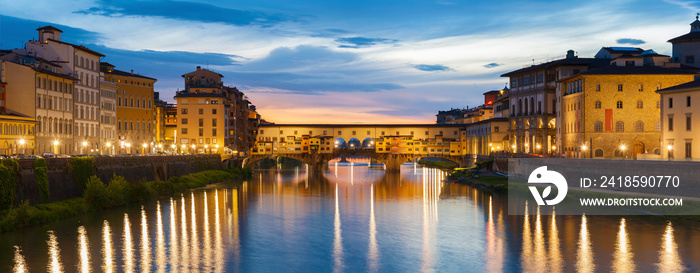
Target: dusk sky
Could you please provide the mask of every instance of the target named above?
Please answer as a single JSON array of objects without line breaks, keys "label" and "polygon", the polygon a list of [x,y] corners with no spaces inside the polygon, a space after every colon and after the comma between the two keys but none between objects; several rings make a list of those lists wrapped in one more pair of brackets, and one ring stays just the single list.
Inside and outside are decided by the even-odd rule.
[{"label": "dusk sky", "polygon": [[0,1],[0,47],[4,49],[17,48],[37,36],[36,28],[51,25],[63,29],[63,41],[85,45],[107,56],[102,60],[113,64],[119,69],[157,78],[156,89],[166,101],[173,102],[175,91],[184,87],[181,75],[194,70],[198,65],[223,74],[225,85],[236,86],[248,96],[265,120],[278,123],[434,123],[436,111],[476,106],[483,101],[482,92],[503,88],[508,80],[500,77],[502,73],[555,58],[562,58],[570,48],[581,57],[592,57],[602,46],[630,46],[652,49],[661,54],[671,55],[671,45],[667,40],[688,32],[700,5],[695,1],[484,1],[477,0],[389,1],[248,0],[240,1],[96,1],[92,0],[38,1]]}]

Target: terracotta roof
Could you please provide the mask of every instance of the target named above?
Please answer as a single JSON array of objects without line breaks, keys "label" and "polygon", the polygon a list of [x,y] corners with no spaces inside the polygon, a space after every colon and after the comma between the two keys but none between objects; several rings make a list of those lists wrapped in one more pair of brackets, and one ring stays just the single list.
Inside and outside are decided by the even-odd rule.
[{"label": "terracotta roof", "polygon": [[609,59],[584,58],[564,58],[566,59],[561,59],[553,61],[516,70],[502,74],[501,77],[507,77],[513,75],[523,73],[532,70],[542,69],[551,67],[562,66],[588,65],[597,65],[603,62],[608,64]]},{"label": "terracotta roof", "polygon": [[700,32],[691,32],[668,40],[668,42],[675,44],[676,43],[683,42],[700,41]]},{"label": "terracotta roof", "polygon": [[59,43],[70,45],[76,48],[84,51],[101,57],[105,57],[105,55],[98,52],[92,50],[84,46],[80,45],[78,45],[66,42],[53,39],[47,39],[47,40]]},{"label": "terracotta roof", "polygon": [[59,29],[49,25],[50,26],[39,27],[41,28],[36,29],[37,31],[44,30],[52,30],[62,32],[64,32]]},{"label": "terracotta roof", "polygon": [[688,75],[697,74],[697,72],[681,69],[673,69],[665,68],[657,66],[616,66],[610,65],[582,72],[578,75],[672,75],[676,74],[683,75]]},{"label": "terracotta roof", "polygon": [[115,69],[111,69],[113,70],[110,72],[105,72],[103,73],[109,74],[121,76],[134,77],[152,80],[155,81],[157,81],[157,79],[149,77],[131,73],[132,72],[127,72]]},{"label": "terracotta roof", "polygon": [[700,80],[696,80],[690,82],[670,87],[662,89],[655,91],[658,93],[663,93],[675,91],[679,91],[687,89],[693,89],[700,88]]}]

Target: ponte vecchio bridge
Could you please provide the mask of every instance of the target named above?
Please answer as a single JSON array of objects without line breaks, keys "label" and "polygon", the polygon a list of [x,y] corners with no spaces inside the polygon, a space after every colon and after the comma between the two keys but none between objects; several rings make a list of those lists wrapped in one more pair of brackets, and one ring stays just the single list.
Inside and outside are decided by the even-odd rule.
[{"label": "ponte vecchio bridge", "polygon": [[[270,124],[260,125],[255,145],[242,164],[251,165],[260,160],[267,158],[287,157],[299,160],[309,165],[315,171],[321,170],[329,160],[354,155],[368,157],[386,166],[386,171],[391,172],[399,171],[401,164],[425,157],[437,157],[451,161],[461,166],[468,166],[479,160],[487,158],[491,151],[505,149],[509,144],[503,142],[507,135],[507,119],[493,119],[469,124]],[[491,140],[495,133],[497,140]]]}]

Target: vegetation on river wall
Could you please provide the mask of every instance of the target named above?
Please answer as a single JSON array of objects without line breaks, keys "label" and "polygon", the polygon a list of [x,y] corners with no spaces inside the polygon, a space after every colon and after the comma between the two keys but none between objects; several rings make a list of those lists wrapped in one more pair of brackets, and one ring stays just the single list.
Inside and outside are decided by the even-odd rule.
[{"label": "vegetation on river wall", "polygon": [[[123,177],[114,175],[106,185],[95,175],[87,177],[82,197],[75,198],[44,204],[30,205],[28,201],[23,202],[15,208],[0,210],[0,233],[34,225],[44,224],[80,215],[90,212],[106,208],[121,206],[131,203],[154,199],[164,196],[170,196],[184,192],[188,189],[205,186],[212,183],[223,182],[235,182],[249,179],[253,172],[248,168],[231,167],[225,171],[219,170],[209,170],[171,178],[166,181],[153,181],[127,182]],[[6,166],[0,165],[0,181],[9,180],[13,175]]]},{"label": "vegetation on river wall", "polygon": [[435,168],[446,169],[450,170],[454,169],[457,165],[454,163],[446,161],[441,161],[423,160],[419,160],[418,163],[425,166]]}]

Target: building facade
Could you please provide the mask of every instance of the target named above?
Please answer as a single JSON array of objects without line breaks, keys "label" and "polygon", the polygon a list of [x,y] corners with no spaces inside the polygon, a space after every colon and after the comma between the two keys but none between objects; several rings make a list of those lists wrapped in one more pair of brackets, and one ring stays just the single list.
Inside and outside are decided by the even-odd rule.
[{"label": "building facade", "polygon": [[106,81],[116,84],[117,88],[116,108],[117,124],[118,154],[146,154],[153,153],[156,149],[154,125],[155,127],[154,92],[154,85],[157,80],[153,78],[136,74],[133,71],[129,72],[118,70],[112,65],[108,63],[102,63],[101,66]]},{"label": "building facade", "polygon": [[700,101],[700,81],[696,81],[691,82],[655,91],[660,95],[661,107],[660,113],[661,121],[661,148],[660,157],[672,159],[687,159],[700,158],[700,151],[697,147],[700,140],[700,134],[697,133],[700,128],[700,110],[697,106]]},{"label": "building facade", "polygon": [[118,87],[116,84],[105,80],[104,76],[102,74],[100,86],[101,91],[100,96],[100,144],[101,142],[100,154],[107,155],[115,155],[117,152],[117,123],[117,106],[116,102]]},{"label": "building facade", "polygon": [[230,104],[227,91],[222,82],[223,75],[197,66],[195,71],[182,75],[185,81],[185,90],[177,92],[175,98],[177,102],[177,132],[179,143],[177,143],[181,152],[195,154],[221,153],[223,149],[229,145],[229,114]]},{"label": "building facade", "polygon": [[660,113],[660,97],[655,91],[664,88],[692,81],[696,74],[692,71],[640,65],[632,66],[617,66],[613,61],[613,65],[588,71],[562,81],[562,151],[567,157],[622,158],[636,158],[639,154],[650,153],[659,153],[661,124],[659,119]]}]

